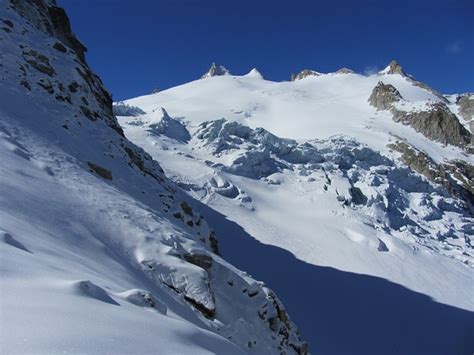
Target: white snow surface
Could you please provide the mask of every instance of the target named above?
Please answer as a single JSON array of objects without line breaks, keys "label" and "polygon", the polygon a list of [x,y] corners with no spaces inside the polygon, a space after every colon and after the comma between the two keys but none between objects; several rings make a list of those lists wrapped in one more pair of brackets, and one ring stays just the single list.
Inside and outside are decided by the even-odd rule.
[{"label": "white snow surface", "polygon": [[[91,74],[72,49],[54,49],[57,39],[45,32],[51,21],[41,1],[26,3],[18,2],[28,20],[10,7],[10,2],[0,0],[0,18],[8,30],[0,30],[0,354],[226,354],[295,352],[296,347],[303,344],[283,305],[272,291],[213,252],[213,232],[199,211],[199,202],[186,195],[164,175],[159,165],[146,153],[121,136],[99,99],[105,97],[100,81]],[[88,118],[81,105],[98,114]],[[181,125],[162,126],[164,134]],[[55,1],[49,0],[47,6],[55,6]]]},{"label": "white snow surface", "polygon": [[[118,117],[127,137],[142,147],[160,162],[166,172],[195,198],[202,201],[215,211],[215,224],[224,237],[221,241],[224,255],[235,264],[266,280],[282,297],[306,339],[322,353],[467,353],[473,342],[467,340],[473,330],[474,292],[472,236],[474,223],[470,214],[440,187],[432,184],[403,165],[386,144],[402,139],[427,154],[436,162],[459,159],[472,163],[474,158],[461,149],[433,142],[408,126],[393,122],[388,112],[378,112],[366,102],[378,80],[394,85],[406,101],[405,110],[417,110],[441,98],[397,74],[381,74],[370,76],[332,73],[291,82],[273,82],[249,75],[216,77],[195,81],[151,95],[131,99],[124,102],[142,108],[147,114],[133,118]],[[156,134],[148,127],[162,121],[162,107],[177,121],[185,124],[193,139],[186,143],[177,141],[170,135]],[[447,332],[443,323],[457,324],[457,328]],[[366,199],[359,203],[357,189]],[[218,219],[223,215],[229,220],[225,223]]]}]

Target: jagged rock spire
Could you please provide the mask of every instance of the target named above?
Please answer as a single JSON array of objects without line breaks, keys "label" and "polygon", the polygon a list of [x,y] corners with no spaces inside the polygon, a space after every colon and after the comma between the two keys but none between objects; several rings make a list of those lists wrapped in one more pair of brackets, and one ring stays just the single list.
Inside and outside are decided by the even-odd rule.
[{"label": "jagged rock spire", "polygon": [[373,90],[371,95],[368,100],[369,103],[378,110],[386,110],[391,108],[393,103],[399,101],[403,99],[400,93],[393,85],[389,84],[385,84],[380,80]]},{"label": "jagged rock spire", "polygon": [[382,74],[399,74],[403,76],[407,76],[400,64],[394,60],[392,60],[386,68],[379,73]]},{"label": "jagged rock spire", "polygon": [[214,61],[211,66],[207,72],[200,78],[203,79],[212,77],[217,76],[229,75],[231,73],[223,66],[221,65],[217,65]]}]

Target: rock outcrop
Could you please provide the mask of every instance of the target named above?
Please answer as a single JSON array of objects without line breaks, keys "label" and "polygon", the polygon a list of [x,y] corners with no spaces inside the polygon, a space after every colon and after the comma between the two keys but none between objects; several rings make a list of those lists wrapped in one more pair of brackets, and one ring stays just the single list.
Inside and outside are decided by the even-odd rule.
[{"label": "rock outcrop", "polygon": [[314,76],[319,76],[322,74],[318,72],[313,70],[307,69],[303,69],[303,70],[296,74],[292,73],[291,76],[291,81],[294,81],[303,79],[307,77]]},{"label": "rock outcrop", "polygon": [[452,195],[464,201],[471,214],[474,215],[474,166],[471,165],[464,161],[456,160],[438,164],[433,161],[427,154],[417,149],[402,140],[388,145],[392,149],[401,153],[401,159],[408,167],[427,178],[431,182],[442,185]]},{"label": "rock outcrop", "polygon": [[398,74],[403,76],[407,76],[402,67],[397,61],[393,60],[392,60],[387,67],[380,72],[380,74]]},{"label": "rock outcrop", "polygon": [[461,94],[463,95],[458,95],[456,99],[456,104],[458,105],[459,109],[459,114],[462,118],[468,122],[469,122],[469,126],[471,133],[474,133],[474,94]]},{"label": "rock outcrop", "polygon": [[386,110],[392,108],[393,103],[403,100],[402,96],[399,92],[393,85],[389,84],[385,84],[380,80],[373,90],[368,100],[369,103],[378,110]]},{"label": "rock outcrop", "polygon": [[461,124],[457,118],[444,103],[438,102],[429,106],[427,110],[409,112],[398,110],[394,108],[391,109],[394,120],[413,127],[416,131],[421,133],[428,138],[446,145],[451,145],[461,147],[465,147],[471,142],[471,133]]},{"label": "rock outcrop", "polygon": [[387,67],[378,73],[380,75],[392,75],[397,74],[403,77],[414,85],[424,89],[429,92],[438,97],[442,101],[446,103],[448,102],[446,98],[440,93],[432,88],[428,85],[415,79],[409,74],[406,73],[398,62],[394,60],[392,60]]},{"label": "rock outcrop", "polygon": [[431,104],[424,110],[405,111],[398,109],[395,103],[404,100],[399,92],[393,85],[384,83],[380,81],[373,90],[368,100],[369,104],[379,110],[389,110],[392,114],[394,121],[413,127],[416,131],[421,133],[428,138],[439,142],[443,144],[448,144],[460,147],[465,147],[471,142],[471,133],[464,128],[455,115],[449,109],[446,104],[442,102],[438,102]]},{"label": "rock outcrop", "polygon": [[213,62],[211,66],[207,72],[203,75],[202,75],[201,79],[210,78],[210,77],[219,76],[229,75],[231,73],[225,67],[221,65],[217,65],[217,64]]}]

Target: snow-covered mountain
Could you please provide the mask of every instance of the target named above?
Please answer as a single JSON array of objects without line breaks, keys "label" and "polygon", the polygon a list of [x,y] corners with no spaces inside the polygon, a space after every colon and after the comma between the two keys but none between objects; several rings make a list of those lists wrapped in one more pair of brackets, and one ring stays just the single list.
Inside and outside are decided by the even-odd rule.
[{"label": "snow-covered mountain", "polygon": [[[261,282],[234,267],[219,255],[219,238],[208,223],[206,213],[200,214],[201,203],[186,194],[166,176],[160,166],[149,154],[126,139],[112,111],[112,99],[100,80],[90,69],[85,60],[86,47],[73,35],[66,13],[52,0],[0,0],[0,286],[0,354],[45,354],[68,353],[91,354],[174,354],[307,353],[307,347],[278,297]],[[186,129],[165,116],[154,128],[160,135]],[[122,113],[145,113],[125,109]],[[186,141],[183,136],[173,136],[178,141]]]},{"label": "snow-covered mountain", "polygon": [[[394,60],[377,75],[363,76],[346,69],[326,74],[305,70],[288,82],[273,82],[256,75],[206,77],[159,93],[126,100],[124,104],[144,110],[144,115],[118,117],[126,136],[158,160],[167,174],[192,196],[209,206],[211,219],[220,235],[222,253],[234,264],[263,279],[278,291],[313,350],[328,354],[363,353],[445,354],[468,353],[473,349],[474,290],[473,267],[473,202],[472,109],[460,102],[470,95],[444,96],[407,74]],[[166,132],[155,127],[176,127]],[[227,216],[228,222],[222,223],[221,216]]]},{"label": "snow-covered mountain", "polygon": [[474,348],[473,168],[472,139],[474,96],[470,94],[443,95],[411,76],[394,60],[378,74],[365,77],[345,68],[326,74],[306,68],[287,82],[268,82],[255,67],[243,76],[232,75],[224,66],[214,64],[201,79],[170,89],[115,104],[100,80],[85,62],[86,47],[73,35],[67,16],[54,0],[0,0],[0,333],[0,353],[163,354],[306,354],[457,354],[471,354]]}]

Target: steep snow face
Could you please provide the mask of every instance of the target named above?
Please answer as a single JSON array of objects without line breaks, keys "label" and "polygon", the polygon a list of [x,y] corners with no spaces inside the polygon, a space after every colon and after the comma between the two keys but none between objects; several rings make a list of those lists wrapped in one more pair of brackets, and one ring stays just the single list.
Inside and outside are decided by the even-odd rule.
[{"label": "steep snow face", "polygon": [[[127,100],[147,113],[134,118],[118,117],[127,136],[159,160],[168,174],[193,196],[214,209],[211,220],[225,214],[230,221],[215,224],[225,234],[221,241],[223,253],[235,263],[266,279],[283,297],[306,338],[322,353],[448,353],[454,350],[465,352],[474,345],[467,339],[472,329],[474,304],[472,298],[473,259],[472,240],[474,225],[470,199],[453,193],[471,173],[450,175],[449,169],[457,164],[469,171],[473,158],[464,149],[432,141],[410,126],[395,122],[390,112],[372,107],[368,99],[379,81],[394,88],[401,99],[393,101],[399,111],[416,112],[435,104],[445,105],[445,99],[403,74],[389,72],[367,77],[351,73],[311,76],[299,81],[277,83],[245,76],[228,76],[193,82],[149,96]],[[160,106],[185,124],[192,137],[186,144],[167,136],[157,137],[150,133],[149,126],[159,121],[153,117]],[[443,323],[456,324],[456,329],[446,330]]]},{"label": "steep snow face", "polygon": [[[52,1],[15,1],[0,2],[0,98],[0,154],[2,161],[0,168],[0,204],[1,314],[2,324],[9,324],[0,331],[1,353],[183,353],[305,353],[307,349],[277,296],[262,284],[219,257],[217,237],[199,211],[200,203],[186,195],[165,176],[160,166],[149,155],[126,139],[112,112],[112,102],[100,79],[91,72],[84,59],[85,48],[72,34],[66,14]],[[171,135],[183,145],[186,128],[162,111],[162,124],[152,128],[154,136]]]}]

